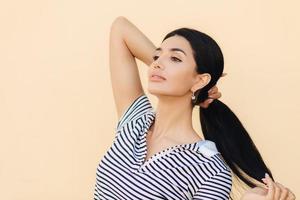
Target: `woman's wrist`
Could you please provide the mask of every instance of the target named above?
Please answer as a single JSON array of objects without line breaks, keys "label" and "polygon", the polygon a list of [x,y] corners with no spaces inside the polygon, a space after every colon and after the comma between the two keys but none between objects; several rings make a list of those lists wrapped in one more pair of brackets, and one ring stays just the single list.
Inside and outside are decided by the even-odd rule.
[{"label": "woman's wrist", "polygon": [[111,31],[119,32],[116,34],[121,34],[121,36],[126,44],[132,55],[140,60],[149,66],[152,62],[153,61],[152,57],[156,47],[137,27],[126,18],[122,16],[120,16],[115,19],[113,23],[112,22]]}]

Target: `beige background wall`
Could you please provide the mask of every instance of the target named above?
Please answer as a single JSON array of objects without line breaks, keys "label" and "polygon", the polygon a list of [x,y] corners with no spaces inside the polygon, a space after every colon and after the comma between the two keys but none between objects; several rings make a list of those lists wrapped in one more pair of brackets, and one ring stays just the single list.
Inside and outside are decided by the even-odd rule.
[{"label": "beige background wall", "polygon": [[[140,28],[155,44],[159,45],[164,35],[175,28],[185,26],[196,28],[212,36],[221,46],[225,59],[225,71],[229,74],[217,84],[223,95],[221,99],[236,113],[249,132],[277,180],[289,187],[300,197],[299,179],[299,151],[300,91],[299,80],[300,76],[299,45],[299,3],[295,1],[254,0],[250,1],[206,1],[198,0],[180,1],[176,0],[168,1],[82,1],[61,0],[51,1],[12,1],[1,1],[0,10],[0,147],[0,199],[6,200],[69,199],[77,200],[92,199],[97,165],[104,153],[111,145],[117,120],[109,77],[108,58],[108,38],[110,25],[117,16],[124,15]],[[147,92],[146,66],[138,61],[144,87]],[[201,134],[198,114],[198,110],[194,110],[194,126]],[[153,96],[149,96],[155,107],[157,99]]]}]

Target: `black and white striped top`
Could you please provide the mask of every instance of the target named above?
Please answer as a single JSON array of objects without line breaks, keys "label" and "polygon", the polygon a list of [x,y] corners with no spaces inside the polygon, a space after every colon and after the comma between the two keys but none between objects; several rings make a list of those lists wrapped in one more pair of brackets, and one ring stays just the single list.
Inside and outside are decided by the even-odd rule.
[{"label": "black and white striped top", "polygon": [[116,134],[112,145],[101,160],[97,168],[94,195],[94,199],[125,200],[146,200],[150,199],[155,200],[164,199],[181,200],[185,199],[210,200],[227,200],[231,191],[232,183],[231,171],[221,157],[214,142],[207,140],[203,140],[193,143],[177,145],[166,149],[153,155],[149,159],[144,162],[146,155],[147,148],[146,143],[146,136],[147,132],[155,118],[155,112],[147,96],[144,94],[134,100],[124,113],[118,122],[116,129]]}]

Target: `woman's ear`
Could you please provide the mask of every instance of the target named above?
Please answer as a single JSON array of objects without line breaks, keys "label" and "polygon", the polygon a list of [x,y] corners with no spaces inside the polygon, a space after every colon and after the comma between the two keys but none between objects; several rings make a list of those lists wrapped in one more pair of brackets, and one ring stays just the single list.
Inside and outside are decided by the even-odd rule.
[{"label": "woman's ear", "polygon": [[210,82],[211,78],[210,74],[208,73],[204,73],[202,74],[198,74],[196,78],[196,83],[193,85],[192,90],[195,91],[200,89],[204,87]]}]

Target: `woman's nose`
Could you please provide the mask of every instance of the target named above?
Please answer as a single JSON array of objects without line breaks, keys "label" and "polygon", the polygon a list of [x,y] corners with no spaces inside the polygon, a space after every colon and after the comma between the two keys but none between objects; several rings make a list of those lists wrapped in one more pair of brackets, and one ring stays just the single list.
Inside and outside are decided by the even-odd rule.
[{"label": "woman's nose", "polygon": [[162,68],[161,65],[160,61],[156,60],[155,62],[154,60],[153,67],[156,68]]},{"label": "woman's nose", "polygon": [[155,63],[154,68],[160,68],[160,67],[157,63],[156,65]]}]

